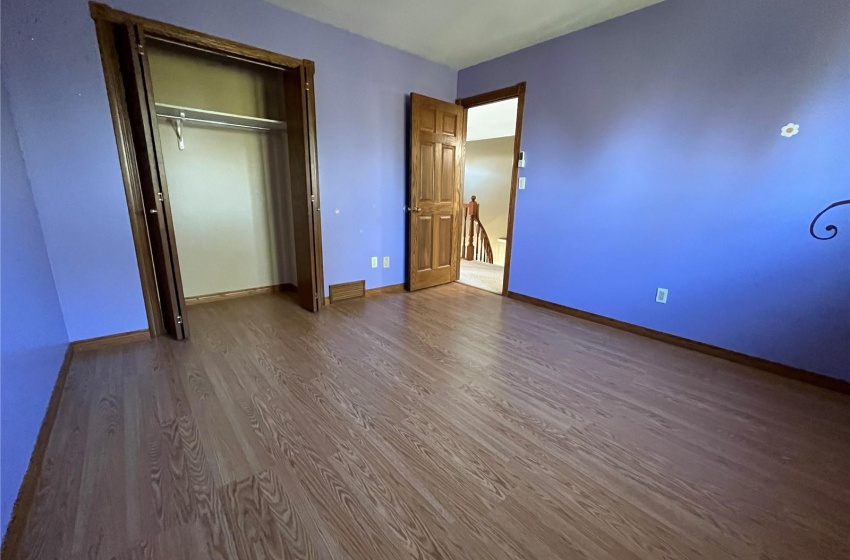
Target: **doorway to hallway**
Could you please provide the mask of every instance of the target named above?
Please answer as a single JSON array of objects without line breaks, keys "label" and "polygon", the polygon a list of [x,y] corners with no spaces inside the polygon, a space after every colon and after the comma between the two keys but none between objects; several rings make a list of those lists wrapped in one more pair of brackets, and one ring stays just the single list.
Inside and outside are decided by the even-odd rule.
[{"label": "doorway to hallway", "polygon": [[473,105],[467,108],[463,198],[461,249],[458,282],[499,294],[504,292],[507,284],[505,271],[509,253],[509,232],[512,215],[519,143],[517,137],[519,95],[507,98]]}]

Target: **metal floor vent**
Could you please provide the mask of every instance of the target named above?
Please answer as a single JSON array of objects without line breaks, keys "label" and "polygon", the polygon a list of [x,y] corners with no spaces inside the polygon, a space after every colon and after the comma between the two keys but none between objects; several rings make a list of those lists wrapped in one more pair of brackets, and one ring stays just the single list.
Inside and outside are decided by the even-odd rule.
[{"label": "metal floor vent", "polygon": [[346,300],[360,298],[365,296],[365,280],[361,280],[351,282],[329,285],[330,303],[334,303]]}]

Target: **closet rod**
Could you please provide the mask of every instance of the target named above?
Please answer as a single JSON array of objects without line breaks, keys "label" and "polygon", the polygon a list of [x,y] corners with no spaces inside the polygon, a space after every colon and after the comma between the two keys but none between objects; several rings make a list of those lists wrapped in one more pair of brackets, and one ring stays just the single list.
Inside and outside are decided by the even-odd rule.
[{"label": "closet rod", "polygon": [[269,127],[265,127],[239,124],[211,120],[177,116],[157,113],[157,117],[173,120],[184,122],[194,122],[214,125],[247,129],[261,130],[268,131],[273,130]]},{"label": "closet rod", "polygon": [[205,53],[232,59],[243,62],[260,66],[271,68],[277,70],[286,70],[285,67],[273,65],[242,57],[235,55],[218,52],[213,50],[160,37],[153,36],[149,38],[155,42],[161,42],[170,44],[189,49],[200,51]]}]

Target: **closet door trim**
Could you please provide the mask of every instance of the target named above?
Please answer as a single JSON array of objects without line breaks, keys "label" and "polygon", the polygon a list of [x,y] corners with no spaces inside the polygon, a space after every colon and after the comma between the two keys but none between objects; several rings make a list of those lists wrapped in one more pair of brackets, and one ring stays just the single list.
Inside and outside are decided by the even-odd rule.
[{"label": "closet door trim", "polygon": [[[167,178],[164,159],[161,148],[162,143],[159,135],[151,76],[147,57],[144,53],[146,46],[146,35],[143,29],[135,25],[135,35],[136,45],[130,45],[135,54],[142,54],[136,57],[143,89],[140,93],[140,102],[145,103],[147,126],[147,140],[149,155],[155,177],[154,187],[156,192],[150,193],[152,197],[152,207],[157,211],[147,216],[149,220],[154,218],[162,232],[162,246],[157,248],[163,251],[164,266],[170,266],[168,277],[169,297],[174,310],[173,316],[168,316],[163,309],[163,318],[167,329],[178,339],[189,338],[189,329],[178,252],[168,191]],[[160,293],[160,300],[167,295]]]},{"label": "closet door trim", "polygon": [[284,94],[290,167],[291,197],[295,238],[296,269],[298,281],[297,292],[300,306],[311,311],[319,311],[324,305],[324,291],[321,240],[320,200],[318,187],[317,162],[315,135],[315,113],[312,109],[314,103],[311,64],[306,64],[297,70],[289,71],[284,77]]},{"label": "closet door trim", "polygon": [[314,260],[314,287],[317,295],[316,306],[317,311],[323,307],[325,292],[323,270],[323,260],[319,188],[317,138],[315,104],[315,87],[314,83],[315,65],[312,60],[304,60],[304,70],[306,77],[306,96],[307,102],[306,121],[308,138],[309,170],[310,190],[313,196],[312,212],[313,216],[312,229],[312,236]]},{"label": "closet door trim", "polygon": [[105,4],[90,1],[90,16],[95,20],[107,21],[111,23],[137,25],[147,36],[175,40],[188,46],[206,50],[227,56],[239,58],[249,62],[258,62],[282,68],[297,68],[303,65],[303,60],[207,34],[114,9]]},{"label": "closet door trim", "polygon": [[151,240],[147,228],[144,202],[136,155],[132,138],[132,127],[128,109],[125,99],[125,91],[115,41],[113,22],[102,19],[95,19],[95,25],[114,130],[129,212],[130,222],[135,248],[150,335],[156,337],[166,333],[163,320],[161,306],[158,299],[154,265],[150,249]]}]

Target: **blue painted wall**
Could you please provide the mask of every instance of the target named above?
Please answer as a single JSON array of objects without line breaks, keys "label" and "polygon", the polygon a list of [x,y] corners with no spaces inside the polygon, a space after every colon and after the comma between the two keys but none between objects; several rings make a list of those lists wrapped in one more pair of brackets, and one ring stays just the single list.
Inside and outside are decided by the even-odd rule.
[{"label": "blue painted wall", "polygon": [[[23,151],[29,165],[32,185],[70,338],[76,340],[147,328],[146,318],[114,137],[93,24],[86,0],[4,0],[2,7],[3,56]],[[287,11],[260,0],[147,0],[113,0],[108,3],[116,8],[316,62],[317,120],[326,284],[365,278],[369,287],[400,283],[404,280],[405,120],[406,95],[412,91],[446,99],[455,98],[457,71]],[[370,256],[391,256],[391,269],[371,269]]]},{"label": "blue painted wall", "polygon": [[[527,189],[518,193],[510,290],[524,294],[850,381],[850,212],[843,206],[825,217],[841,231],[834,241],[814,241],[807,232],[811,218],[829,203],[850,197],[850,18],[846,0],[669,0],[638,12],[460,71],[459,96],[468,96],[522,81],[528,81],[523,141],[528,156]],[[780,127],[791,121],[801,124],[800,134],[792,138],[780,137]],[[654,303],[656,287],[670,289],[668,305]]]},{"label": "blue painted wall", "polygon": [[0,183],[0,337],[0,447],[2,451],[0,462],[0,523],[4,534],[17,492],[27,467],[67,345],[68,339],[40,225],[5,88],[7,81],[4,74],[0,121],[1,160]]}]

